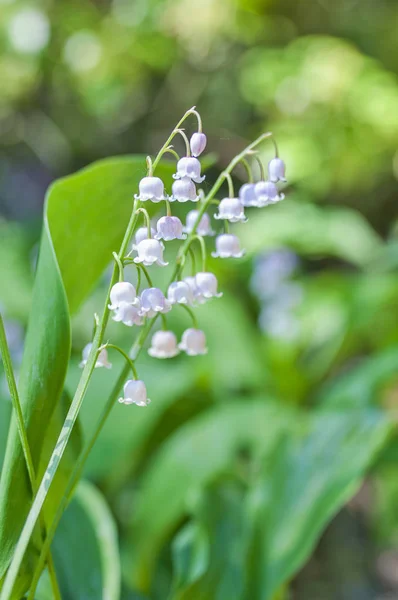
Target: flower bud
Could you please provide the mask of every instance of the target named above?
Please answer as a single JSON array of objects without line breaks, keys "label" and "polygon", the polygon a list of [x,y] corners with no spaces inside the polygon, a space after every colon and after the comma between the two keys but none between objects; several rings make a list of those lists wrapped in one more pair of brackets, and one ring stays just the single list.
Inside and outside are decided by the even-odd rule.
[{"label": "flower bud", "polygon": [[169,302],[172,304],[181,304],[192,305],[194,302],[194,296],[190,287],[188,283],[184,281],[177,281],[179,282],[174,282],[169,285],[167,294]]},{"label": "flower bud", "polygon": [[216,239],[216,252],[212,252],[212,256],[216,258],[238,258],[242,257],[245,253],[245,251],[240,249],[240,243],[238,237],[234,235],[230,234],[220,234]]},{"label": "flower bud", "polygon": [[143,201],[147,201],[149,200],[156,203],[166,199],[164,192],[164,184],[160,178],[150,176],[152,177],[145,177],[140,181],[139,186],[139,194],[135,195],[135,199]]},{"label": "flower bud", "polygon": [[198,132],[193,134],[191,138],[190,143],[191,152],[194,157],[198,157],[201,153],[202,154],[206,147],[207,141],[206,135],[204,133]]},{"label": "flower bud", "polygon": [[[109,369],[113,366],[108,360],[108,355],[106,347],[99,352],[95,366],[95,368],[99,368],[104,367]],[[84,348],[82,352],[82,360],[79,365],[82,369],[86,364],[92,347],[92,343],[88,343]]]},{"label": "flower bud", "polygon": [[276,182],[281,181],[286,182],[285,173],[285,164],[283,160],[277,157],[276,157],[270,161],[268,165],[268,170],[269,178],[271,182]]},{"label": "flower bud", "polygon": [[222,292],[218,293],[218,282],[216,277],[213,273],[207,272],[198,272],[195,277],[195,281],[198,293],[205,299],[209,299],[213,297],[222,297]]},{"label": "flower bud", "polygon": [[201,330],[190,328],[184,331],[181,342],[179,345],[180,350],[183,350],[188,356],[202,355],[207,353],[205,333]]},{"label": "flower bud", "polygon": [[[196,229],[196,233],[201,236],[211,236],[215,234],[211,227],[211,222],[210,217],[206,212],[202,216]],[[187,214],[186,219],[186,224],[183,230],[187,233],[192,233],[193,229],[199,215],[199,210],[192,210]]]},{"label": "flower bud", "polygon": [[172,186],[172,195],[170,198],[170,202],[175,201],[183,203],[189,201],[196,202],[199,200],[199,196],[197,195],[196,188],[194,183],[189,177],[184,177],[180,179],[176,179]]},{"label": "flower bud", "polygon": [[179,218],[174,216],[164,216],[159,219],[157,223],[157,232],[154,237],[158,240],[162,239],[166,241],[170,241],[176,239],[186,239],[187,236],[182,232],[183,227],[181,222]]},{"label": "flower bud", "polygon": [[134,305],[138,303],[135,287],[131,283],[127,282],[117,282],[112,288],[110,294],[110,298],[111,304],[107,305],[110,310],[114,310],[118,308],[122,303],[127,304]]},{"label": "flower bud", "polygon": [[166,313],[171,310],[171,306],[170,302],[166,299],[162,291],[158,288],[147,288],[142,291],[140,299],[141,301],[141,313],[142,315],[150,318],[155,316],[158,312],[162,313]]},{"label": "flower bud", "polygon": [[256,201],[251,206],[263,207],[277,202],[284,199],[284,194],[278,194],[277,186],[273,183],[269,181],[259,181],[255,186]]},{"label": "flower bud", "polygon": [[219,206],[219,210],[218,214],[213,215],[215,219],[224,219],[230,222],[246,222],[247,219],[244,213],[244,209],[241,200],[238,198],[225,198],[221,200]]},{"label": "flower bud", "polygon": [[171,358],[179,354],[179,351],[177,343],[177,339],[174,333],[170,331],[166,331],[160,330],[155,333],[152,337],[151,346],[148,350],[148,354],[152,357],[162,359]]},{"label": "flower bud", "polygon": [[147,406],[151,401],[147,396],[147,392],[146,387],[144,382],[140,380],[128,380],[124,386],[124,397],[118,399],[119,403],[126,404],[126,405],[135,404],[138,406]]},{"label": "flower bud", "polygon": [[201,176],[201,165],[198,159],[193,157],[183,157],[178,161],[177,166],[177,173],[172,176],[176,179],[181,179],[185,177],[189,178],[196,183],[200,183],[204,181],[205,176]]},{"label": "flower bud", "polygon": [[163,246],[158,240],[154,239],[146,239],[139,243],[136,249],[138,256],[134,258],[134,262],[138,264],[141,263],[146,266],[150,266],[154,264],[161,266],[166,266],[170,263],[163,261]]}]

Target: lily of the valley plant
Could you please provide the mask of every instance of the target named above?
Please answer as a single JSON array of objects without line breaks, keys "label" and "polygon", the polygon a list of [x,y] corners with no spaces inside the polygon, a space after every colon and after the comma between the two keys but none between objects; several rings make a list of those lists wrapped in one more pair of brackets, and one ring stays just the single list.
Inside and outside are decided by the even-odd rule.
[{"label": "lily of the valley plant", "polygon": [[[207,138],[203,132],[200,114],[193,108],[186,112],[154,159],[147,157],[147,173],[135,191],[132,211],[120,249],[113,253],[114,267],[112,279],[101,317],[95,316],[94,338],[82,350],[82,375],[71,407],[50,461],[51,476],[46,475],[36,491],[33,503],[18,543],[2,589],[1,600],[9,600],[28,544],[40,515],[48,491],[68,441],[94,369],[112,367],[109,354],[116,351],[124,356],[125,367],[99,420],[98,425],[83,451],[69,480],[66,493],[45,536],[28,597],[32,600],[43,569],[50,559],[49,550],[58,522],[70,499],[90,451],[117,399],[121,404],[150,409],[145,382],[139,379],[136,362],[146,340],[150,338],[148,353],[154,359],[170,359],[182,352],[192,357],[208,353],[205,333],[201,330],[195,314],[195,307],[221,297],[216,276],[207,270],[207,255],[222,259],[243,257],[245,251],[241,247],[239,239],[233,232],[233,224],[247,221],[247,209],[253,207],[264,208],[285,198],[277,187],[277,182],[285,182],[285,165],[278,155],[278,150],[271,133],[263,134],[236,156],[218,178],[207,194],[197,187],[205,180],[199,159],[206,147]],[[110,342],[104,342],[109,315],[121,326],[131,327],[138,332],[133,346],[126,351]],[[177,162],[171,190],[166,190],[163,182],[156,174],[157,167],[165,154],[173,155]],[[167,314],[181,307],[186,311],[187,327],[179,341],[168,325]],[[275,156],[269,163],[267,176],[256,149],[269,138],[274,142]],[[248,173],[248,182],[235,194],[231,173],[241,163]],[[173,213],[173,205],[180,203],[194,203],[194,209],[189,212],[184,224]],[[169,267],[171,271],[168,287],[163,290],[156,286],[156,270]],[[182,240],[174,260],[166,260],[165,250],[171,240]],[[189,139],[181,126],[190,116],[196,119],[197,129]],[[199,268],[188,274],[186,270],[189,255],[195,266],[194,254],[196,248],[200,249],[201,263]],[[136,267],[137,277],[135,285],[125,280],[124,269],[128,264]],[[172,141],[177,135],[184,139],[185,156],[180,157],[172,146]],[[158,211],[156,226],[151,222],[147,209],[148,203],[156,203]],[[252,159],[256,160],[260,167],[259,182],[253,182]],[[215,199],[225,181],[228,186],[228,197]],[[213,248],[207,248],[209,238]],[[119,410],[133,410],[126,406]]]}]

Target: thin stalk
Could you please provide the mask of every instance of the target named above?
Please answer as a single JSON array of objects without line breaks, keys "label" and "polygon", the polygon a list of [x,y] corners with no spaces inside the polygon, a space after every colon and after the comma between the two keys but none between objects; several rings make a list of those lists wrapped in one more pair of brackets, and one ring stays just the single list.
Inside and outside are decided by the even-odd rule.
[{"label": "thin stalk", "polygon": [[[2,315],[0,313],[0,350],[6,377],[14,410],[16,417],[17,427],[24,456],[27,468],[30,485],[33,497],[37,492],[36,476],[32,456],[30,448],[21,405],[16,383],[6,336]],[[53,593],[56,600],[61,600],[61,595],[60,593],[53,561],[51,553],[46,558]],[[41,537],[43,542],[46,537],[46,530],[43,517],[41,515],[40,520]]]},{"label": "thin stalk", "polygon": [[153,176],[154,168],[152,162],[152,160],[150,156],[148,156],[146,157],[147,171],[147,175],[148,177],[152,177]]},{"label": "thin stalk", "polygon": [[[110,291],[116,279],[116,267],[114,267],[113,273],[100,323],[93,341],[93,345],[75,394],[53,453],[34,500],[19,539],[3,585],[0,600],[10,600],[15,581],[27,547],[46,497],[67,444],[86,392],[90,378],[95,366],[98,348],[101,345],[109,315],[108,306]],[[174,272],[171,278],[171,282],[175,280],[175,276],[179,269],[181,260],[185,255],[202,217],[208,206],[224,182],[226,177],[248,153],[266,139],[272,136],[272,133],[265,133],[260,136],[231,161],[228,167],[220,174],[199,210],[197,218],[192,230],[179,251]],[[135,203],[131,218],[118,255],[124,257],[130,239],[136,225],[138,217],[136,213],[137,204]],[[144,336],[140,344],[130,354],[134,360],[138,355],[147,336],[156,320],[155,317],[143,331]],[[153,171],[160,160],[163,150],[169,145],[175,134],[174,130],[153,163]],[[187,111],[177,126],[178,128],[192,111]],[[77,464],[83,466],[88,454],[84,454],[85,458],[81,465],[80,458]],[[72,472],[69,483],[74,480]],[[123,382],[127,375],[123,375]]]},{"label": "thin stalk", "polygon": [[242,158],[240,162],[242,164],[246,171],[248,179],[248,183],[253,183],[253,173],[250,165],[248,161],[244,158]]},{"label": "thin stalk", "polygon": [[116,252],[113,252],[113,256],[116,263],[118,267],[119,275],[119,282],[123,282],[124,280],[124,274],[123,265],[121,260]]},{"label": "thin stalk", "polygon": [[196,261],[195,254],[191,247],[189,249],[189,253],[191,260],[192,275],[193,277],[196,273]]},{"label": "thin stalk", "polygon": [[[49,528],[36,566],[31,585],[28,600],[34,600],[36,590],[42,571],[44,567],[47,554],[48,553],[58,525],[63,514],[72,497],[75,488],[80,478],[87,460],[108,418],[111,411],[117,400],[119,392],[126,380],[131,366],[126,364],[120,374],[108,400],[98,421],[95,429],[78,459],[68,481],[65,492],[59,505],[57,511]],[[147,336],[146,328],[144,328],[130,351],[130,355],[137,357]]]},{"label": "thin stalk", "polygon": [[134,379],[137,380],[139,379],[138,373],[134,363],[132,359],[118,346],[110,343],[107,343],[100,347],[100,350],[104,349],[109,348],[113,349],[117,351],[123,356],[130,367],[131,370],[134,376]]},{"label": "thin stalk", "polygon": [[259,157],[255,154],[253,156],[254,160],[258,163],[260,174],[260,180],[265,182],[266,178],[264,166],[262,162]]},{"label": "thin stalk", "polygon": [[195,107],[190,108],[183,116],[172,131],[169,137],[158,153],[153,163],[152,168],[154,172],[162,157],[167,148],[171,145],[170,144],[177,133],[177,131],[188,117],[192,114],[195,114],[196,117],[198,113],[195,111]]},{"label": "thin stalk", "polygon": [[225,177],[228,183],[228,193],[230,198],[234,198],[235,197],[234,192],[234,187],[232,178],[230,174],[228,172]]},{"label": "thin stalk", "polygon": [[171,206],[169,200],[165,199],[166,209],[166,216],[170,217],[171,215],[172,217]]},{"label": "thin stalk", "polygon": [[178,153],[176,152],[172,146],[170,146],[164,150],[163,155],[167,153],[172,154],[176,159],[178,162],[180,159],[180,157]]},{"label": "thin stalk", "polygon": [[191,318],[195,329],[199,329],[198,321],[194,312],[190,307],[185,304],[179,304],[179,306],[183,308],[189,314]]},{"label": "thin stalk", "polygon": [[189,157],[190,157],[191,153],[189,140],[188,139],[183,129],[176,129],[176,133],[179,133],[183,139],[185,144],[186,150],[186,156]]},{"label": "thin stalk", "polygon": [[145,209],[141,207],[136,210],[136,213],[137,215],[141,213],[144,215],[145,222],[147,227],[148,239],[151,239],[151,224],[149,215],[146,209]]}]

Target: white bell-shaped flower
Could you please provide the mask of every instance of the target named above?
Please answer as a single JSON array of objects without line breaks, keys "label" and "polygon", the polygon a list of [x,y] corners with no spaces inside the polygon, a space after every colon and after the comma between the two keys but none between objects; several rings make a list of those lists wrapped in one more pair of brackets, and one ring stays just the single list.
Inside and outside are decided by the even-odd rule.
[{"label": "white bell-shaped flower", "polygon": [[197,202],[199,199],[196,189],[195,183],[188,177],[184,177],[180,179],[176,179],[172,186],[172,194],[170,198],[169,197],[170,202],[176,201],[183,203],[188,201]]},{"label": "white bell-shaped flower", "polygon": [[131,283],[127,282],[117,282],[112,288],[110,294],[110,303],[107,307],[111,310],[118,309],[121,304],[134,305],[140,304],[136,294],[136,289]]},{"label": "white bell-shaped flower", "polygon": [[244,207],[249,207],[256,206],[257,199],[255,191],[255,183],[246,183],[240,188],[239,193],[239,197]]},{"label": "white bell-shaped flower", "polygon": [[139,326],[143,324],[143,319],[141,315],[141,310],[140,303],[138,300],[138,304],[133,305],[125,303],[121,303],[114,311],[112,319],[116,322],[121,322],[125,325],[131,327],[134,325],[138,325]]},{"label": "white bell-shaped flower", "polygon": [[252,204],[252,206],[263,207],[277,202],[284,199],[284,194],[279,194],[277,187],[274,182],[266,181],[261,181],[256,184],[255,188],[256,198],[256,203]]},{"label": "white bell-shaped flower", "polygon": [[170,263],[164,261],[163,256],[163,245],[158,240],[154,239],[147,239],[141,241],[138,245],[136,249],[138,256],[134,260],[135,263],[141,263],[146,266],[150,266],[154,264],[161,266],[166,266]]},{"label": "white bell-shaped flower", "polygon": [[181,221],[178,217],[172,216],[164,216],[159,219],[157,223],[157,232],[154,237],[158,240],[162,239],[166,241],[170,241],[176,239],[186,239],[187,236],[183,233],[183,227]]},{"label": "white bell-shaped flower", "polygon": [[247,220],[244,211],[243,204],[239,198],[225,198],[221,200],[218,208],[219,210],[218,214],[214,214],[214,218],[219,220],[222,219],[227,220],[230,222],[246,222]]},{"label": "white bell-shaped flower", "polygon": [[140,181],[139,186],[139,194],[135,194],[135,199],[143,201],[151,201],[157,203],[166,199],[167,197],[164,192],[164,185],[161,179],[157,177],[149,176],[151,177],[145,177]]},{"label": "white bell-shaped flower", "polygon": [[201,176],[201,166],[200,162],[197,158],[193,157],[183,157],[178,161],[177,166],[177,173],[172,176],[176,179],[181,179],[187,177],[196,183],[200,183],[204,181],[205,176]]},{"label": "white bell-shaped flower", "polygon": [[162,291],[158,288],[147,288],[142,291],[140,299],[141,301],[141,313],[142,315],[150,318],[155,316],[158,313],[166,313],[171,310],[171,306],[170,302],[166,299]]},{"label": "white bell-shaped flower", "polygon": [[191,152],[194,157],[198,157],[201,153],[202,154],[206,147],[207,141],[206,135],[201,132],[197,132],[192,135],[192,136],[190,140],[190,144]]},{"label": "white bell-shaped flower", "polygon": [[[145,226],[138,228],[135,234],[134,239],[135,242],[132,247],[133,250],[136,250],[136,248],[141,241],[148,239],[148,228]],[[152,226],[151,229],[151,238],[155,237],[156,231]]]},{"label": "white bell-shaped flower", "polygon": [[194,295],[189,284],[185,281],[177,281],[179,282],[174,282],[169,285],[167,295],[168,299],[171,304],[181,304],[192,305],[194,302]]},{"label": "white bell-shaped flower", "polygon": [[[113,366],[108,360],[108,354],[105,348],[99,352],[95,366],[95,368],[99,368],[103,367],[109,369]],[[84,348],[82,352],[82,360],[79,365],[82,369],[86,364],[92,347],[92,343],[88,343]]]},{"label": "white bell-shaped flower", "polygon": [[216,251],[212,253],[212,256],[216,258],[238,258],[242,257],[246,252],[240,248],[240,242],[238,237],[234,235],[230,234],[222,234],[216,237]]},{"label": "white bell-shaped flower", "polygon": [[196,282],[196,277],[190,276],[186,277],[185,277],[183,281],[188,284],[193,295],[194,299],[194,303],[201,304],[205,303],[206,299],[200,292]]},{"label": "white bell-shaped flower", "polygon": [[195,282],[198,295],[207,300],[213,297],[220,297],[223,295],[222,292],[218,292],[218,282],[216,277],[213,273],[207,272],[198,272],[195,277]]},{"label": "white bell-shaped flower", "polygon": [[155,333],[152,337],[151,342],[151,346],[148,350],[148,354],[152,357],[162,359],[171,358],[179,354],[177,339],[175,335],[172,331],[166,331],[160,330]]},{"label": "white bell-shaped flower", "polygon": [[[204,213],[202,216],[196,229],[196,233],[201,236],[211,236],[215,233],[211,227],[211,221],[210,217],[208,213]],[[191,233],[199,215],[199,210],[192,210],[187,214],[186,219],[186,224],[183,230],[187,233]]]},{"label": "white bell-shaped flower", "polygon": [[206,342],[205,333],[201,330],[190,328],[185,330],[182,336],[182,339],[179,345],[180,350],[191,356],[207,354]]},{"label": "white bell-shaped flower", "polygon": [[276,157],[270,161],[268,165],[268,172],[270,181],[274,183],[280,181],[286,182],[285,173],[285,168],[286,170],[285,164],[283,160],[277,157]]},{"label": "white bell-shaped flower", "polygon": [[118,402],[126,405],[135,404],[142,407],[147,406],[151,401],[147,396],[147,392],[146,387],[144,382],[140,380],[128,380],[124,386],[124,393],[123,397],[119,398]]}]

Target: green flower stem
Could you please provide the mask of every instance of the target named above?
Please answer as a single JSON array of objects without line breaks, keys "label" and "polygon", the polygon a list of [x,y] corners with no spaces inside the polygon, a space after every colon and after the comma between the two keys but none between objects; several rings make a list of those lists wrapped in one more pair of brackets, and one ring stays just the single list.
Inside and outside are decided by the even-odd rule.
[{"label": "green flower stem", "polygon": [[164,150],[163,155],[167,153],[172,154],[176,159],[178,162],[180,159],[180,157],[178,153],[176,152],[172,146],[170,146]]},{"label": "green flower stem", "polygon": [[[74,396],[56,444],[34,499],[17,544],[1,591],[0,600],[10,600],[13,588],[28,545],[41,512],[44,503],[54,478],[73,429],[89,384],[90,379],[94,369],[98,354],[98,350],[102,342],[109,317],[109,310],[108,306],[111,290],[117,278],[117,267],[115,264],[101,318],[94,337],[92,347]],[[139,201],[135,201],[132,213],[119,252],[119,258],[125,255],[130,239],[138,220],[137,207]]]},{"label": "green flower stem", "polygon": [[183,139],[185,143],[186,151],[186,156],[189,157],[191,156],[190,144],[188,139],[183,129],[175,129],[176,133],[180,134]]},{"label": "green flower stem", "polygon": [[[126,380],[131,366],[130,364],[126,364],[123,368],[99,419],[95,429],[78,459],[68,481],[65,492],[59,505],[57,511],[49,528],[36,566],[31,585],[28,600],[34,600],[37,586],[53,539],[60,520],[73,495],[76,486],[83,472],[85,464],[107,420],[109,415],[117,400],[119,392]],[[143,328],[140,335],[130,351],[130,355],[137,357],[147,336],[148,326]]]},{"label": "green flower stem", "polygon": [[195,252],[191,249],[193,248],[189,247],[189,254],[191,259],[191,263],[192,271],[191,270],[192,276],[195,276],[196,272],[196,263]]},{"label": "green flower stem", "polygon": [[195,329],[199,329],[198,321],[194,312],[190,307],[185,304],[178,304],[180,305],[177,305],[181,307],[187,311],[191,318]]},{"label": "green flower stem", "polygon": [[[10,394],[16,417],[17,426],[21,444],[24,455],[28,473],[32,494],[34,496],[37,490],[36,477],[26,429],[23,416],[22,408],[17,388],[5,331],[2,315],[0,313],[0,350],[5,372]],[[61,600],[61,596],[51,553],[50,552],[46,558],[51,585],[55,600]],[[40,522],[40,527],[42,542],[46,539],[47,534],[43,517],[41,515]]]},{"label": "green flower stem", "polygon": [[166,316],[162,313],[160,313],[160,315],[162,323],[162,330],[167,332],[168,328]]},{"label": "green flower stem", "polygon": [[256,155],[253,155],[254,160],[258,163],[260,174],[260,180],[265,182],[266,178],[264,166],[262,162],[259,157],[255,154]]},{"label": "green flower stem", "polygon": [[[15,581],[30,539],[66,447],[83,401],[95,364],[99,348],[102,342],[109,316],[109,311],[108,307],[110,291],[116,280],[116,267],[115,265],[103,312],[94,340],[92,348],[57,442],[23,528],[19,539],[3,585],[0,600],[10,600]],[[227,174],[253,149],[266,139],[272,136],[272,133],[265,133],[260,136],[231,161],[228,167],[220,174],[200,208],[192,231],[180,249],[177,257],[176,266],[170,282],[175,281],[175,276],[180,267],[181,260],[188,250],[193,236],[200,221],[210,202],[214,197],[224,182]],[[119,257],[123,257],[126,253],[127,247],[138,220],[137,208],[139,203],[135,201],[133,210],[119,253]],[[156,319],[152,319],[148,327],[143,330],[146,335],[130,354],[135,361],[148,334]],[[174,130],[171,135],[157,156],[152,166],[154,170],[160,160],[163,150],[168,147],[175,134]],[[188,111],[177,126],[178,128],[192,111]],[[80,458],[76,466],[81,464]],[[72,481],[73,472],[69,481]]]},{"label": "green flower stem", "polygon": [[166,216],[170,217],[171,215],[172,217],[171,206],[169,200],[166,199],[165,201],[166,207]]},{"label": "green flower stem", "polygon": [[141,213],[144,215],[145,222],[147,227],[148,239],[151,239],[151,224],[149,215],[146,209],[145,209],[141,207],[136,210],[136,213],[137,215]]},{"label": "green flower stem", "polygon": [[226,177],[228,184],[228,193],[230,198],[234,198],[235,196],[234,191],[234,187],[232,178],[230,174],[228,173],[227,172]]},{"label": "green flower stem", "polygon": [[123,282],[124,280],[124,274],[123,265],[121,260],[116,252],[113,252],[113,256],[116,263],[118,267],[119,273],[119,282]]},{"label": "green flower stem", "polygon": [[253,173],[250,165],[248,161],[244,158],[242,158],[241,161],[241,163],[245,169],[247,174],[248,179],[248,183],[253,183]]},{"label": "green flower stem", "polygon": [[107,343],[100,347],[100,350],[110,348],[116,350],[123,356],[130,367],[135,379],[136,380],[140,379],[139,378],[135,365],[131,358],[118,346],[110,343]]},{"label": "green flower stem", "polygon": [[[152,165],[152,171],[154,172],[161,159],[163,155],[170,145],[173,139],[177,134],[178,130],[187,118],[193,113],[198,119],[198,114],[194,106],[188,110],[177,124],[163,146],[158,153]],[[199,116],[198,125],[201,124]]]}]

